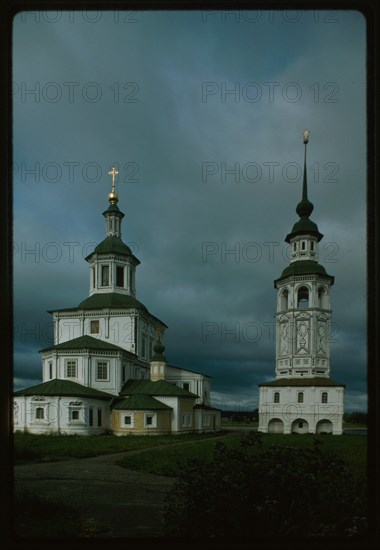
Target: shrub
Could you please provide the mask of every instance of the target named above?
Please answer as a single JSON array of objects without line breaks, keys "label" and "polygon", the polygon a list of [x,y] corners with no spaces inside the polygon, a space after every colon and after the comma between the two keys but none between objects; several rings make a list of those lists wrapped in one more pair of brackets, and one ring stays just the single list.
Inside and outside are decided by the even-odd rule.
[{"label": "shrub", "polygon": [[166,535],[179,537],[224,538],[245,538],[292,537],[296,538],[313,537],[346,537],[364,534],[365,522],[362,512],[363,504],[360,486],[342,459],[333,454],[321,451],[321,441],[316,439],[312,448],[302,448],[274,445],[262,450],[259,437],[252,434],[242,440],[241,447],[229,450],[222,442],[216,443],[211,461],[195,459],[189,460],[168,497],[164,513],[164,526]]}]

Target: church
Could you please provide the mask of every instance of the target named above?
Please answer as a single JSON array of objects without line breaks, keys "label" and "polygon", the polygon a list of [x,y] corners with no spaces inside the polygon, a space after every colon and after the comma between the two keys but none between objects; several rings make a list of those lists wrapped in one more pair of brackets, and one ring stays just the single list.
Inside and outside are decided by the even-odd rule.
[{"label": "church", "polygon": [[342,435],[344,385],[330,379],[330,355],[329,342],[331,315],[330,294],[334,279],[318,261],[318,246],[323,236],[319,231],[317,225],[309,218],[315,206],[308,200],[306,157],[309,132],[304,130],[304,165],[302,198],[295,209],[299,219],[284,240],[290,245],[290,263],[274,283],[277,293],[276,332],[276,379],[259,384],[259,431],[263,433],[310,433],[314,434],[327,433],[337,435]]},{"label": "church", "polygon": [[110,432],[116,435],[145,434],[153,435],[217,431],[220,427],[220,410],[212,407],[210,399],[211,379],[207,375],[168,364],[164,352],[163,338],[167,325],[150,312],[136,297],[136,269],[140,263],[131,250],[121,239],[121,226],[124,215],[117,205],[119,198],[115,188],[116,168],[111,168],[112,190],[108,195],[109,205],[105,213],[106,237],[85,260],[89,263],[90,295],[74,307],[51,311],[54,327],[54,345],[41,350],[43,383],[15,392],[14,397],[14,430],[40,434],[68,434],[91,435]]}]

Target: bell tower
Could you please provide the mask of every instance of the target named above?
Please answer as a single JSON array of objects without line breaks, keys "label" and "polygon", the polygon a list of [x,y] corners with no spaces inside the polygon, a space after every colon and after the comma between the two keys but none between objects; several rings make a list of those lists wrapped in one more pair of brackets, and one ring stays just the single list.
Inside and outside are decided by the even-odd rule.
[{"label": "bell tower", "polygon": [[315,206],[308,200],[306,158],[309,133],[306,129],[304,135],[304,166],[302,200],[297,204],[296,212],[300,218],[293,226],[292,230],[284,239],[290,246],[290,264],[283,271],[280,277],[273,282],[277,291],[276,334],[276,377],[327,377],[330,373],[330,356],[329,341],[331,314],[330,291],[335,278],[327,274],[324,267],[318,263],[318,246],[323,236],[319,231],[317,225],[309,218]]},{"label": "bell tower", "polygon": [[319,231],[317,225],[310,218],[314,208],[308,198],[306,161],[309,133],[306,129],[303,136],[304,150],[304,165],[302,197],[296,208],[299,219],[284,240],[290,245],[290,260],[279,278],[273,282],[277,292],[276,325],[276,357],[275,380],[260,383],[259,410],[259,431],[263,433],[317,433],[342,434],[342,423],[344,408],[344,385],[330,379],[330,349],[329,342],[331,315],[330,291],[335,280],[318,261],[318,246],[323,236]]}]

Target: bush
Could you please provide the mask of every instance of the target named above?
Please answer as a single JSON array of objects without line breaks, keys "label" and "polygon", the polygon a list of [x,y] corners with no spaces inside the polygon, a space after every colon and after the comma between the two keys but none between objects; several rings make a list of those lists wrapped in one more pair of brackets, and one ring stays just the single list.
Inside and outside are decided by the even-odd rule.
[{"label": "bush", "polygon": [[[212,538],[242,538],[295,537],[350,537],[363,534],[366,522],[362,512],[364,499],[363,490],[343,460],[333,454],[321,451],[321,441],[316,439],[312,448],[298,448],[287,446],[273,445],[263,450],[260,446],[260,437],[253,433],[243,439],[240,448],[230,450],[222,443],[216,443],[211,461],[192,459],[187,464],[168,497],[164,513],[165,534],[169,536]],[[251,452],[250,446],[255,446],[255,453]]]}]

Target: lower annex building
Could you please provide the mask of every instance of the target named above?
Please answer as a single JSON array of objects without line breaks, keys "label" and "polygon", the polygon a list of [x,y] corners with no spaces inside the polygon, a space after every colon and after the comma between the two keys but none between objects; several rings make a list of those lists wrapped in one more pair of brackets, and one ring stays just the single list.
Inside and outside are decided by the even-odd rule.
[{"label": "lower annex building", "polygon": [[220,410],[212,407],[210,399],[211,379],[207,375],[169,365],[164,354],[165,349],[161,340],[167,326],[136,299],[135,271],[140,262],[121,238],[121,223],[124,216],[117,205],[119,196],[115,191],[115,178],[117,171],[113,168],[110,172],[112,179],[112,190],[109,194],[109,206],[103,214],[106,222],[106,237],[86,259],[90,267],[90,295],[76,307],[50,311],[54,325],[54,345],[41,350],[43,383],[15,392],[14,397],[14,430],[43,434],[57,433],[90,435],[110,431],[116,435],[143,434],[157,434],[217,431],[220,427]]}]

